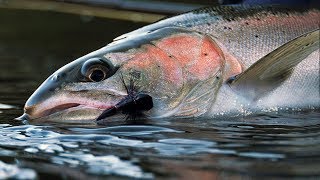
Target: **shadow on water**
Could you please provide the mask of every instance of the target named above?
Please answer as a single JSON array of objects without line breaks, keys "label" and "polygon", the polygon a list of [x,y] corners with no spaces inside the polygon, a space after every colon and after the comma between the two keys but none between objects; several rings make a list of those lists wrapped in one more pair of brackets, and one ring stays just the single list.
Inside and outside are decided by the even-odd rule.
[{"label": "shadow on water", "polygon": [[319,110],[307,112],[260,114],[255,116],[223,119],[167,119],[129,125],[121,121],[110,126],[88,125],[84,126],[58,125],[26,125],[12,119],[22,114],[22,108],[25,101],[39,84],[53,71],[72,60],[104,45],[115,37],[145,24],[86,17],[48,12],[0,9],[0,143],[0,179],[6,178],[31,179],[52,177],[50,178],[101,179],[108,177],[117,178],[161,179],[172,178],[190,179],[245,178],[261,179],[261,177],[279,179],[290,178],[320,178],[320,114]]}]

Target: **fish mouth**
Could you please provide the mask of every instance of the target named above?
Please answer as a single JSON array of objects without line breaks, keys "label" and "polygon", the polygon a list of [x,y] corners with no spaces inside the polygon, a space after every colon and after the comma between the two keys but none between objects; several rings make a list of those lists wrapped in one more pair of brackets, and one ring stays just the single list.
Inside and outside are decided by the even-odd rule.
[{"label": "fish mouth", "polygon": [[48,116],[54,114],[58,112],[64,111],[72,108],[80,106],[80,104],[78,103],[67,103],[65,104],[61,104],[49,109],[45,110],[41,113],[43,117],[44,116]]},{"label": "fish mouth", "polygon": [[45,118],[46,119],[50,119],[55,116],[66,120],[71,117],[77,113],[79,114],[78,118],[88,119],[90,114],[90,119],[94,120],[95,118],[99,116],[102,111],[112,107],[114,103],[109,102],[105,103],[88,99],[83,98],[79,98],[65,97],[61,98],[53,97],[55,98],[50,98],[38,104],[31,106],[26,106],[24,109],[25,113],[24,117],[29,120],[41,119]]}]

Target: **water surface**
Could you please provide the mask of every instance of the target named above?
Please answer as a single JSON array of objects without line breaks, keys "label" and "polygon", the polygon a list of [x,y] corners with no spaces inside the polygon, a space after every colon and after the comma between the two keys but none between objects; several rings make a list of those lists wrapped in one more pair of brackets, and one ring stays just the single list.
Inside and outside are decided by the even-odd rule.
[{"label": "water surface", "polygon": [[140,122],[135,124],[120,120],[107,126],[50,124],[38,125],[25,124],[13,119],[21,115],[23,106],[26,100],[40,83],[49,75],[58,68],[74,59],[103,46],[119,35],[144,25],[130,22],[45,12],[0,9],[0,20],[1,24],[0,33],[0,179],[8,178],[19,179],[53,178],[92,179],[103,179],[110,177],[117,179],[127,178],[150,179],[156,178],[161,179],[173,178],[188,179],[215,179],[219,178],[234,179],[250,178],[255,179],[293,179],[320,179],[320,110],[294,112],[282,112],[256,115],[247,117],[216,119],[182,119],[176,120],[168,119]]}]

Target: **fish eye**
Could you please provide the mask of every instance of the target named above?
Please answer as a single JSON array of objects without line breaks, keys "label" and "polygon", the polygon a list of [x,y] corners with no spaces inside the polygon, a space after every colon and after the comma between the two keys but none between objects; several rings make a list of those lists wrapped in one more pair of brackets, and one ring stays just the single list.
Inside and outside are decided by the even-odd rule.
[{"label": "fish eye", "polygon": [[88,60],[82,65],[81,69],[81,73],[86,79],[87,80],[94,82],[99,82],[105,79],[109,76],[112,71],[112,69],[110,65],[104,61],[98,58],[93,58]]},{"label": "fish eye", "polygon": [[104,71],[101,69],[96,69],[92,70],[88,77],[91,81],[96,82],[97,82],[101,81],[105,79],[106,75],[105,71]]}]

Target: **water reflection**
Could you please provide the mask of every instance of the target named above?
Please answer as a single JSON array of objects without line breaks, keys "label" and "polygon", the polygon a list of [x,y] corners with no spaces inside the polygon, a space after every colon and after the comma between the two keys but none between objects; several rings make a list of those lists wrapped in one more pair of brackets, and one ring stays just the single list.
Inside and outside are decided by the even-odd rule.
[{"label": "water reflection", "polygon": [[[0,103],[0,109],[9,109],[16,108],[14,106]],[[1,111],[0,110],[0,112],[1,112]]]},{"label": "water reflection", "polygon": [[[237,120],[211,120],[207,119],[197,120],[168,120],[167,125],[124,125],[109,127],[96,126],[92,127],[44,126],[25,125],[15,126],[3,123],[0,127],[0,155],[13,158],[23,159],[32,157],[33,161],[46,162],[50,164],[60,165],[80,169],[86,169],[85,173],[103,176],[118,176],[136,178],[154,178],[159,172],[158,168],[163,170],[169,167],[165,164],[145,168],[145,163],[152,164],[162,160],[168,163],[174,163],[176,168],[199,169],[204,172],[212,171],[218,173],[217,168],[240,173],[266,174],[275,177],[284,175],[289,176],[297,175],[302,176],[319,176],[320,153],[316,150],[320,147],[320,133],[319,112],[311,112],[305,113],[301,112],[296,114],[265,115],[244,118]],[[184,160],[198,162],[195,164],[182,164]],[[27,160],[24,164],[27,168],[33,167]],[[250,168],[250,172],[243,168]],[[177,172],[180,176],[184,172]],[[308,116],[308,121],[303,120]]]},{"label": "water reflection", "polygon": [[37,177],[37,175],[35,171],[31,169],[19,168],[18,166],[4,163],[5,162],[0,161],[0,178],[3,179],[36,179]]}]

